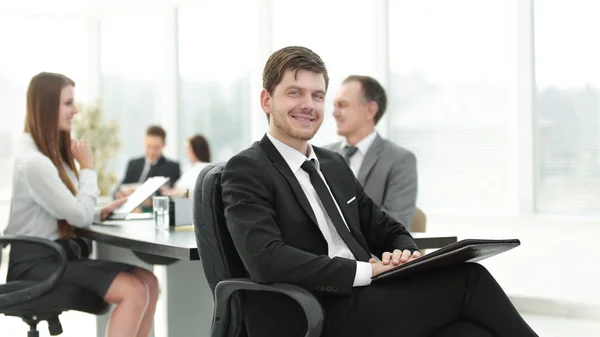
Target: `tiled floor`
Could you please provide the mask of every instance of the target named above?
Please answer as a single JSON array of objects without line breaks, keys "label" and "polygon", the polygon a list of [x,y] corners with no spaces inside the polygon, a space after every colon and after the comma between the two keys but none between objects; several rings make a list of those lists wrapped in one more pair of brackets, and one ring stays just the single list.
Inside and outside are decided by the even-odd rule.
[{"label": "tiled floor", "polygon": [[[524,316],[526,320],[537,333],[541,337],[596,337],[600,336],[600,322],[560,318],[549,316],[545,316],[526,314]],[[95,323],[94,316],[74,312],[72,313],[66,313],[61,316],[64,332],[60,337],[94,337]],[[4,337],[22,337],[26,336],[26,325],[17,319],[0,316],[0,335]],[[46,325],[40,324],[40,337],[49,337],[47,330]]]},{"label": "tiled floor", "polygon": [[[59,337],[95,337],[95,331],[96,327],[95,316],[77,312],[65,312],[60,317],[61,323],[64,332]],[[27,336],[28,326],[18,318],[0,315],[0,336],[5,337],[23,337]],[[40,333],[40,337],[50,337],[47,327],[47,324],[44,322],[39,324],[38,329]]]},{"label": "tiled floor", "polygon": [[541,337],[596,337],[600,336],[600,321],[592,321],[572,319],[567,319],[549,316],[532,315],[524,315],[526,320],[534,330]]}]

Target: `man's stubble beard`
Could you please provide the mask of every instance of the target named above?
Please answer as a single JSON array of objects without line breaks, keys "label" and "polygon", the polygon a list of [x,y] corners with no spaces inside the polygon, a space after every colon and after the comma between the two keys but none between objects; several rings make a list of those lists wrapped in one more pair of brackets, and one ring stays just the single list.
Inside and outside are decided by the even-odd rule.
[{"label": "man's stubble beard", "polygon": [[287,119],[289,113],[282,114],[275,112],[271,114],[271,118],[273,118],[274,125],[278,129],[284,134],[292,138],[297,139],[304,141],[308,141],[314,138],[320,127],[320,123],[316,128],[311,136],[306,136],[301,132],[296,132],[291,125],[291,121]]}]

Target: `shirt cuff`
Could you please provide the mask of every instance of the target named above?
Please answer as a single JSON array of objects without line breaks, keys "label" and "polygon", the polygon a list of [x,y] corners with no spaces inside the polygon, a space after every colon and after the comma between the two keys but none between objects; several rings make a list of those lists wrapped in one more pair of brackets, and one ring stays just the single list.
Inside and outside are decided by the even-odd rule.
[{"label": "shirt cuff", "polygon": [[97,207],[96,206],[95,210],[92,224],[96,224],[101,223],[101,208]]},{"label": "shirt cuff", "polygon": [[79,180],[82,181],[97,181],[97,172],[93,170],[89,169],[81,169],[79,172]]},{"label": "shirt cuff", "polygon": [[83,169],[79,171],[79,181],[78,192],[82,192],[97,198],[100,193],[99,189],[97,184],[98,178],[96,171],[88,169]]},{"label": "shirt cuff", "polygon": [[367,262],[357,261],[357,266],[354,280],[353,287],[366,286],[371,284],[372,273],[372,268],[371,264]]}]

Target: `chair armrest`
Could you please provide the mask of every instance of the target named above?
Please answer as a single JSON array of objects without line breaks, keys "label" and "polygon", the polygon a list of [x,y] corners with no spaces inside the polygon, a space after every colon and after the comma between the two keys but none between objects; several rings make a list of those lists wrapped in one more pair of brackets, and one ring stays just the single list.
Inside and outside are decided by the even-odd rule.
[{"label": "chair armrest", "polygon": [[[49,277],[42,281],[38,282],[24,283],[25,287],[18,287],[18,290],[12,291],[5,293],[0,293],[0,308],[8,307],[40,297],[54,288],[56,284],[62,276],[65,270],[67,263],[67,257],[65,251],[59,244],[47,239],[33,237],[19,236],[0,236],[0,248],[12,243],[26,243],[44,246],[50,250],[57,259],[58,267]],[[8,282],[7,285],[13,282]]]},{"label": "chair armrest", "polygon": [[211,336],[226,337],[229,324],[229,310],[230,300],[233,293],[238,290],[261,291],[275,292],[287,295],[296,301],[302,308],[306,316],[308,329],[305,337],[320,337],[322,332],[324,316],[322,306],[315,297],[308,291],[300,287],[291,284],[283,283],[267,284],[269,285],[255,283],[250,278],[240,278],[222,281],[217,284],[215,288],[215,311]]}]

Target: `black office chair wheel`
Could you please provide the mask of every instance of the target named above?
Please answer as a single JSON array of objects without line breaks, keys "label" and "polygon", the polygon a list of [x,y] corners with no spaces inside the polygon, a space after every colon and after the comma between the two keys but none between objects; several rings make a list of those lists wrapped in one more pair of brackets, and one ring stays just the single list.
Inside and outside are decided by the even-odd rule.
[{"label": "black office chair wheel", "polygon": [[48,320],[48,326],[49,332],[51,336],[57,336],[63,333],[62,325],[61,324],[57,315],[56,316],[50,317]]}]

